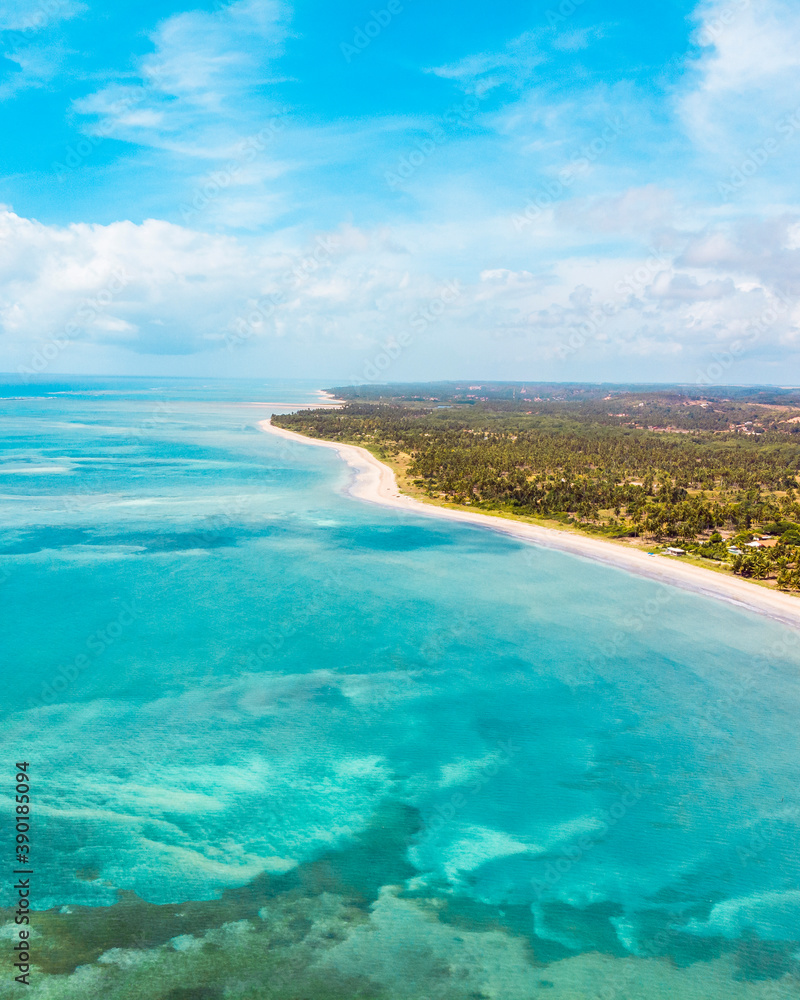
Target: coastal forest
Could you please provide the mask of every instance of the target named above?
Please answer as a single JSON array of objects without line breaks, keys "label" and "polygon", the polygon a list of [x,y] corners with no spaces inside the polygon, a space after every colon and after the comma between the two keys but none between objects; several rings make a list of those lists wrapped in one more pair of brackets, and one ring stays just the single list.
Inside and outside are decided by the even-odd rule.
[{"label": "coastal forest", "polygon": [[487,383],[479,385],[447,383],[434,385],[339,388],[332,390],[345,405],[273,417],[274,424],[313,437],[361,445],[397,469],[401,486],[428,501],[541,521],[653,548],[680,547],[691,557],[729,566],[733,573],[775,583],[780,589],[800,590],[800,395],[789,390],[683,387],[625,387]]}]

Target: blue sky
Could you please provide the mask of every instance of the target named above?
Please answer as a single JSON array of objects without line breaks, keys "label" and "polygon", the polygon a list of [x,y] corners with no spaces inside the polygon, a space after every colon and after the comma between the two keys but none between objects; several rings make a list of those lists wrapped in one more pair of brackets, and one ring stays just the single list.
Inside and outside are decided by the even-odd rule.
[{"label": "blue sky", "polygon": [[0,17],[0,111],[5,135],[0,172],[0,369],[62,372],[310,377],[327,382],[451,378],[656,380],[799,383],[800,202],[796,166],[800,142],[800,7],[784,0],[667,0],[656,5],[603,0],[487,4],[403,0],[331,3],[252,0],[191,6],[145,0],[101,5],[77,0],[5,0]]}]

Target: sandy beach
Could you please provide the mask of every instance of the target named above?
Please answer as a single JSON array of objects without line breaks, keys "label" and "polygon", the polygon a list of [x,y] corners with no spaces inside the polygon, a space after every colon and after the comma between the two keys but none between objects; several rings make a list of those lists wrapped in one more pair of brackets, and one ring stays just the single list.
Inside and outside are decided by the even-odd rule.
[{"label": "sandy beach", "polygon": [[300,443],[333,449],[351,468],[355,475],[347,491],[350,496],[366,501],[431,517],[469,524],[610,565],[667,584],[731,603],[796,627],[800,627],[800,598],[764,588],[740,578],[730,577],[672,558],[649,554],[613,542],[476,512],[459,511],[424,503],[400,493],[393,470],[376,459],[369,451],[360,447],[310,438],[272,425],[270,419],[259,423],[260,430]]}]

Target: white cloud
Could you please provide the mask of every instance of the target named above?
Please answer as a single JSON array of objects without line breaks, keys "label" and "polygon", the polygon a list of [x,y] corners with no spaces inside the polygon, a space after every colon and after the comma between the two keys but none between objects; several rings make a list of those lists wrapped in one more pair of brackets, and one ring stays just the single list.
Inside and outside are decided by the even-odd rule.
[{"label": "white cloud", "polygon": [[554,49],[562,51],[578,51],[588,48],[591,42],[603,38],[604,30],[602,26],[596,25],[572,31],[560,31],[552,43]]},{"label": "white cloud", "polygon": [[[56,78],[62,70],[67,52],[63,43],[57,40],[41,41],[41,33],[65,20],[72,19],[87,9],[85,4],[70,0],[41,0],[37,3],[32,3],[27,0],[4,0],[0,9],[0,33],[7,31],[5,59],[17,66],[0,86],[0,101],[4,101],[27,89],[41,87]],[[44,37],[49,38],[52,32]]]},{"label": "white cloud", "polygon": [[649,233],[660,228],[673,226],[686,211],[678,204],[673,191],[652,184],[641,187],[632,187],[617,194],[582,198],[576,197],[558,204],[554,212],[558,225],[576,228],[597,233],[625,235]]},{"label": "white cloud", "polygon": [[83,345],[110,346],[145,355],[261,350],[301,360],[325,350],[341,358],[345,352],[360,360],[386,336],[406,325],[413,311],[437,298],[443,281],[421,269],[409,269],[410,254],[385,230],[363,231],[347,227],[308,241],[293,232],[244,239],[203,233],[161,221],[119,222],[106,226],[78,224],[60,228],[24,219],[5,209],[0,214],[0,366],[12,370],[48,343],[70,341],[68,350]]},{"label": "white cloud", "polygon": [[729,297],[735,294],[736,286],[731,278],[713,280],[703,283],[699,282],[695,277],[684,273],[673,273],[661,272],[647,289],[649,296],[668,302],[680,303],[714,301]]},{"label": "white cloud", "polygon": [[[535,371],[550,377],[576,377],[630,369],[632,358],[642,361],[642,373],[669,362],[672,378],[688,378],[716,350],[743,336],[763,317],[771,315],[757,341],[762,356],[792,360],[797,348],[800,251],[797,246],[798,217],[709,225],[692,233],[673,229],[663,249],[651,254],[645,234],[634,225],[635,209],[629,213],[627,250],[588,252],[586,247],[608,224],[598,202],[586,218],[538,229],[534,254],[528,232],[517,234],[507,218],[468,219],[435,226],[420,221],[397,229],[345,227],[310,238],[289,230],[268,235],[221,236],[155,220],[98,225],[46,226],[4,210],[0,218],[0,367],[14,371],[55,337],[71,341],[53,370],[75,370],[83,349],[124,351],[127,357],[206,356],[205,366],[224,364],[232,375],[260,371],[307,374],[309,364],[337,379],[439,377],[481,372],[483,378]],[[387,369],[375,370],[376,361],[404,336]],[[486,248],[503,245],[495,266],[485,267]],[[637,204],[640,192],[608,205]],[[662,204],[658,194],[644,201]],[[753,377],[743,370],[738,381]]]},{"label": "white cloud", "polygon": [[469,91],[481,95],[502,85],[511,86],[518,89],[530,80],[535,70],[547,60],[547,53],[543,41],[543,31],[529,31],[508,42],[504,49],[473,54],[454,63],[431,68],[430,72],[442,78],[456,81]]},{"label": "white cloud", "polygon": [[0,11],[0,31],[18,31],[30,36],[39,31],[61,21],[73,18],[87,9],[86,5],[75,0],[14,0],[4,0]]},{"label": "white cloud", "polygon": [[509,40],[502,49],[474,53],[455,62],[431,68],[427,71],[442,78],[455,81],[468,91],[482,95],[502,85],[521,92],[535,83],[541,67],[550,60],[553,52],[575,52],[588,48],[592,42],[602,38],[605,28],[601,25],[594,25],[586,28],[569,31],[556,27],[539,27],[525,32]]},{"label": "white cloud", "polygon": [[[135,350],[153,353],[195,351],[209,324],[223,319],[226,297],[235,289],[234,272],[242,263],[242,253],[231,240],[221,237],[204,237],[153,219],[138,226],[124,221],[107,226],[73,225],[66,228],[48,227],[5,211],[0,217],[0,313],[5,344],[43,343],[52,338],[98,343],[122,343]],[[196,333],[193,324],[201,310],[208,315]],[[166,327],[153,327],[155,318],[165,319]]]},{"label": "white cloud", "polygon": [[16,64],[19,70],[0,86],[0,100],[5,100],[26,89],[40,87],[57,77],[65,63],[66,51],[60,43],[45,45],[27,45],[6,53],[5,59]]},{"label": "white cloud", "polygon": [[690,239],[677,262],[680,267],[686,266],[739,275],[743,280],[752,280],[790,296],[800,296],[800,250],[795,244],[794,235],[797,229],[798,213],[787,214],[771,218],[741,219],[734,223],[718,224],[706,228]]},{"label": "white cloud", "polygon": [[[566,246],[571,226],[583,225],[583,246],[590,242],[595,231],[604,232],[619,200],[609,199],[605,206],[598,200],[587,215],[569,204],[544,214],[535,235],[540,241],[553,241],[553,279],[523,299],[507,296],[494,301],[486,322],[492,321],[492,338],[504,341],[503,354],[515,351],[520,358],[537,357],[541,363],[559,360],[564,377],[610,377],[641,362],[652,380],[655,365],[661,378],[693,378],[708,369],[716,355],[737,344],[739,367],[724,369],[729,381],[753,381],[753,357],[766,363],[759,374],[766,380],[786,380],[786,365],[794,366],[800,329],[799,284],[792,276],[800,271],[800,255],[795,247],[796,218],[710,225],[695,233],[662,227],[663,241],[649,241],[660,249],[641,251],[640,256],[621,256],[606,248],[596,255]],[[617,234],[646,234],[635,225],[633,216],[621,223]],[[563,223],[566,210],[571,214],[570,228]],[[773,366],[781,358],[784,366],[780,371]],[[635,204],[638,192],[630,192],[630,201]],[[678,205],[674,214],[689,214]],[[665,223],[656,212],[655,221]]]},{"label": "white cloud", "polygon": [[728,152],[731,148],[744,149],[774,129],[775,123],[785,114],[796,111],[800,102],[797,85],[800,68],[800,10],[795,3],[779,0],[707,0],[696,9],[695,18],[698,24],[696,40],[703,50],[692,66],[691,88],[682,99],[681,108],[692,137],[705,148]]},{"label": "white cloud", "polygon": [[230,144],[242,135],[253,132],[278,109],[278,102],[270,102],[263,89],[276,81],[273,63],[281,54],[288,34],[288,7],[280,0],[237,0],[213,13],[199,10],[174,15],[161,23],[151,35],[153,52],[141,60],[137,70],[139,80],[132,84],[119,80],[75,102],[74,111],[93,120],[92,130],[126,141],[171,150],[183,155],[211,158],[225,156]]}]

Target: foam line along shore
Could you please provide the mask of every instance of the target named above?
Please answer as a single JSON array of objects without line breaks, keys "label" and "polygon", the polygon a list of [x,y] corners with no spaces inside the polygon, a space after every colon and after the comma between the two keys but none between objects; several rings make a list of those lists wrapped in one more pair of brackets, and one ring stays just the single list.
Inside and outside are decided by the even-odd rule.
[{"label": "foam line along shore", "polygon": [[604,563],[629,572],[734,604],[795,627],[800,627],[800,602],[796,597],[767,589],[741,579],[724,576],[707,569],[628,548],[610,541],[600,540],[553,528],[513,521],[493,515],[451,509],[425,503],[401,493],[392,469],[362,447],[312,438],[274,426],[269,419],[258,423],[261,430],[285,439],[334,450],[355,472],[347,492],[354,498],[413,513],[477,526],[540,545]]}]

